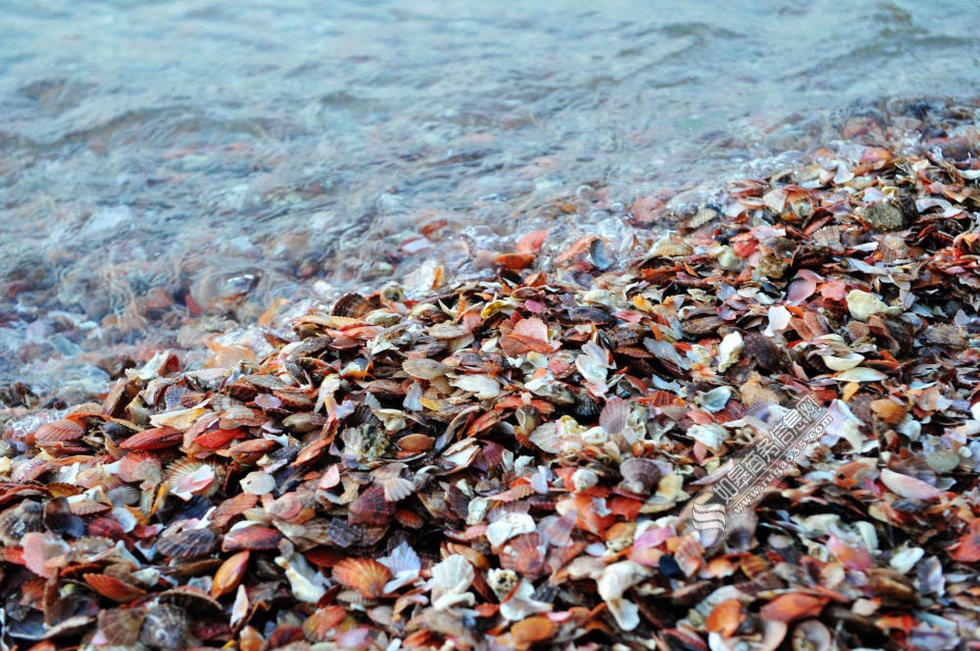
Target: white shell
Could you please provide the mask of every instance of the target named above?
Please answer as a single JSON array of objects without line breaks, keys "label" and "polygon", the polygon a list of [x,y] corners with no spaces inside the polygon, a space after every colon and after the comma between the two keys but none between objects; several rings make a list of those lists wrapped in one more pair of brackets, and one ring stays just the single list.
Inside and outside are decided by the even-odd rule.
[{"label": "white shell", "polygon": [[725,336],[719,344],[718,367],[718,372],[723,372],[738,361],[740,355],[744,348],[744,342],[741,334],[736,331]]},{"label": "white shell", "polygon": [[482,400],[496,398],[500,393],[500,384],[494,379],[486,375],[464,375],[450,380],[450,384],[460,389],[474,393],[478,399]]},{"label": "white shell", "polygon": [[241,486],[244,493],[256,495],[263,495],[272,492],[276,485],[275,479],[267,473],[262,471],[254,471],[245,476],[241,481]]},{"label": "white shell", "polygon": [[836,380],[844,382],[871,382],[884,380],[887,376],[885,373],[872,369],[864,367],[856,367],[838,373],[835,377]]},{"label": "white shell", "polygon": [[848,309],[852,317],[860,321],[867,321],[868,317],[872,314],[889,311],[891,311],[890,306],[882,301],[874,294],[860,290],[853,290],[847,294],[846,300]]},{"label": "white shell", "polygon": [[827,367],[834,371],[844,371],[856,367],[865,359],[862,355],[855,353],[846,353],[842,355],[821,355],[822,360]]},{"label": "white shell", "polygon": [[524,513],[508,513],[488,526],[486,532],[486,536],[491,545],[498,546],[510,539],[518,535],[535,531],[536,527],[533,517]]}]

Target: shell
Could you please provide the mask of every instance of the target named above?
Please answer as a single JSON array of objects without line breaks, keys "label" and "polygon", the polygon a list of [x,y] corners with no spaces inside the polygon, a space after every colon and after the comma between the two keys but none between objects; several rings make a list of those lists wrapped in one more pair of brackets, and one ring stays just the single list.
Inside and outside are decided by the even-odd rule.
[{"label": "shell", "polygon": [[167,557],[185,559],[199,558],[209,554],[217,547],[218,535],[210,527],[201,529],[186,529],[170,535],[166,531],[161,534],[157,544],[157,551]]},{"label": "shell", "polygon": [[907,407],[893,400],[886,398],[871,401],[870,406],[873,412],[883,421],[892,425],[897,425],[903,421],[907,413]]},{"label": "shell", "polygon": [[32,500],[25,500],[19,504],[0,513],[0,541],[7,546],[19,546],[25,534],[33,532],[40,532],[44,530],[43,519],[44,508],[41,504]]},{"label": "shell", "polygon": [[337,626],[347,617],[347,609],[338,605],[331,605],[316,610],[302,623],[302,629],[308,640],[314,643],[328,642],[336,633]]},{"label": "shell", "polygon": [[102,610],[98,616],[98,623],[99,629],[109,645],[127,648],[135,648],[145,619],[145,611],[141,608],[134,608],[122,609],[118,608]]},{"label": "shell", "polygon": [[746,615],[742,611],[742,603],[737,599],[728,599],[718,604],[710,613],[705,621],[705,628],[710,632],[720,634],[722,637],[727,638],[735,634],[742,622],[746,620]]},{"label": "shell", "polygon": [[128,603],[133,601],[146,594],[146,591],[133,584],[111,575],[86,573],[83,576],[85,583],[99,594],[105,597],[121,603]]},{"label": "shell", "polygon": [[815,619],[809,619],[797,624],[793,631],[791,640],[793,651],[829,651],[834,648],[832,635],[828,628],[822,623]]},{"label": "shell", "polygon": [[656,486],[662,477],[662,471],[654,460],[643,458],[631,458],[623,461],[620,467],[620,472],[623,477],[622,485],[626,490],[639,495],[649,494]]},{"label": "shell", "polygon": [[380,487],[370,487],[348,506],[349,520],[350,524],[375,524],[380,525],[389,522],[395,511],[394,505],[389,501],[385,499],[385,490]]},{"label": "shell", "polygon": [[421,452],[431,449],[435,442],[435,438],[430,436],[418,433],[412,433],[398,439],[397,444],[399,448],[405,451],[414,453]]},{"label": "shell", "polygon": [[251,525],[238,528],[232,528],[222,539],[221,551],[230,552],[244,550],[277,550],[279,541],[283,538],[283,534],[274,528],[258,525]]},{"label": "shell", "polygon": [[151,450],[164,449],[181,443],[183,439],[183,434],[181,431],[171,427],[157,427],[144,430],[133,435],[128,438],[119,445],[120,448],[126,450]]},{"label": "shell", "polygon": [[217,598],[235,591],[244,576],[249,561],[250,555],[250,550],[244,550],[233,555],[224,561],[215,574],[211,590],[211,596]]},{"label": "shell", "polygon": [[382,484],[385,499],[389,502],[397,502],[408,497],[414,493],[416,488],[414,482],[409,479],[401,477],[394,477],[385,480]]},{"label": "shell", "polygon": [[541,537],[537,532],[516,536],[503,545],[499,554],[501,568],[513,570],[533,580],[544,573],[546,569],[545,564],[547,547],[542,542]]},{"label": "shell", "polygon": [[926,457],[926,462],[933,471],[942,474],[950,472],[958,468],[963,458],[957,453],[951,450],[939,450]]},{"label": "shell", "polygon": [[175,606],[188,613],[192,613],[196,616],[213,616],[222,614],[223,608],[218,601],[202,591],[188,586],[177,586],[159,594],[157,601],[161,604],[167,604]]},{"label": "shell", "polygon": [[510,643],[517,649],[526,649],[532,646],[552,639],[558,631],[558,625],[547,617],[542,615],[537,615],[520,620],[512,626],[509,636]]},{"label": "shell", "polygon": [[452,366],[427,358],[406,358],[402,364],[402,369],[410,376],[418,379],[431,380],[444,376],[454,368]]},{"label": "shell", "polygon": [[162,465],[160,459],[151,453],[143,451],[135,451],[129,453],[120,460],[119,471],[119,477],[127,482],[145,482],[155,485],[163,482]]},{"label": "shell", "polygon": [[797,619],[817,617],[830,598],[824,597],[818,597],[802,592],[792,592],[780,595],[761,608],[760,613],[763,619],[781,622],[789,622]]},{"label": "shell", "polygon": [[139,636],[139,641],[145,645],[159,649],[182,649],[186,644],[190,620],[182,608],[168,604],[158,604],[146,613]]},{"label": "shell", "polygon": [[74,421],[65,419],[45,423],[38,427],[33,434],[36,445],[40,446],[62,442],[75,441],[83,438],[86,432],[86,428],[82,425]]},{"label": "shell", "polygon": [[384,586],[391,578],[391,572],[387,567],[372,559],[362,558],[347,558],[335,565],[332,572],[334,579],[344,586],[356,590],[366,599],[376,599],[384,594]]}]

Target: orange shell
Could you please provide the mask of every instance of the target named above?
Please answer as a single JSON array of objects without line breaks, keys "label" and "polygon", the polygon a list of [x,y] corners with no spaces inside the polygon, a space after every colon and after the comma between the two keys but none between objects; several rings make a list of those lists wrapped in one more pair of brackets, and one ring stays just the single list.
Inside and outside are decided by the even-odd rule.
[{"label": "orange shell", "polygon": [[158,484],[162,478],[161,463],[158,457],[144,451],[135,451],[129,453],[120,460],[119,471],[119,477],[126,482],[150,481]]},{"label": "orange shell", "polygon": [[327,642],[336,634],[336,628],[345,618],[347,614],[346,609],[339,605],[330,605],[315,611],[303,622],[302,627],[307,639],[314,643]]},{"label": "orange shell", "polygon": [[181,443],[183,436],[181,431],[171,427],[156,427],[139,432],[129,437],[118,446],[122,449],[129,450],[151,450],[168,448]]},{"label": "orange shell", "polygon": [[718,604],[710,613],[705,622],[706,629],[710,632],[721,634],[722,637],[727,638],[735,634],[741,624],[746,618],[742,611],[741,603],[736,599],[730,599]]},{"label": "orange shell", "polygon": [[221,549],[225,552],[244,550],[277,550],[279,541],[284,537],[278,530],[268,527],[255,525],[241,528],[227,533],[223,539]]},{"label": "orange shell", "polygon": [[250,550],[243,550],[226,559],[218,569],[215,574],[211,590],[211,596],[217,598],[233,592],[241,581],[247,568],[250,556]]},{"label": "orange shell", "polygon": [[873,412],[883,421],[891,425],[895,425],[903,421],[907,413],[907,407],[892,400],[887,398],[871,401],[870,406]]},{"label": "orange shell", "polygon": [[232,519],[240,515],[257,504],[258,500],[258,496],[244,493],[240,493],[220,503],[215,510],[211,517],[211,522],[219,529],[223,529],[230,523]]},{"label": "orange shell", "polygon": [[552,639],[558,630],[557,624],[545,616],[539,615],[526,618],[514,624],[510,632],[510,640],[514,647],[520,649],[526,649],[533,645]]},{"label": "orange shell", "polygon": [[431,449],[435,442],[435,438],[430,436],[418,433],[409,434],[398,439],[397,444],[400,449],[411,452],[420,452]]},{"label": "orange shell", "polygon": [[802,592],[793,592],[780,595],[761,608],[760,613],[763,619],[785,622],[789,622],[798,619],[813,617],[818,617],[824,606],[830,600],[826,597],[818,597]]},{"label": "orange shell", "polygon": [[94,590],[101,595],[108,598],[121,603],[128,603],[146,594],[146,591],[130,583],[116,577],[109,575],[88,573],[83,575],[84,581]]},{"label": "orange shell", "polygon": [[378,598],[384,594],[384,586],[391,578],[390,570],[379,562],[369,558],[349,558],[341,561],[333,567],[333,578],[343,586],[357,590],[366,599]]}]

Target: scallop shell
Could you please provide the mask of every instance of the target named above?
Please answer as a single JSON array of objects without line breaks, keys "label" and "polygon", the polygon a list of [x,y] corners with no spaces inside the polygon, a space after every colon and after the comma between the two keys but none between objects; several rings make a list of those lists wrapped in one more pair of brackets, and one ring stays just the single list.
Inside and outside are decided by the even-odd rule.
[{"label": "scallop shell", "polygon": [[266,512],[270,516],[292,524],[301,524],[311,519],[315,515],[315,511],[305,503],[295,491],[281,496],[265,507]]},{"label": "scallop shell", "polygon": [[155,485],[163,482],[162,466],[159,458],[151,453],[143,451],[135,451],[127,454],[119,462],[119,477],[127,482],[145,482]]},{"label": "scallop shell", "polygon": [[384,586],[391,578],[391,572],[387,567],[372,559],[362,558],[346,558],[333,567],[333,578],[343,586],[357,590],[365,599],[374,599],[384,595]]},{"label": "scallop shell", "polygon": [[509,634],[509,643],[516,649],[526,649],[532,646],[552,639],[558,631],[558,625],[546,616],[536,615],[521,620],[513,625]]},{"label": "scallop shell", "polygon": [[118,446],[125,450],[150,450],[163,449],[177,445],[181,443],[183,439],[183,434],[181,431],[171,427],[156,427],[141,431],[129,437]]},{"label": "scallop shell", "polygon": [[690,255],[695,251],[691,246],[675,236],[668,234],[662,237],[653,244],[649,251],[649,256],[660,257],[678,257]]},{"label": "scallop shell", "polygon": [[146,613],[139,636],[139,641],[144,644],[159,649],[182,649],[186,644],[190,621],[184,610],[176,606],[165,604],[158,604]]},{"label": "scallop shell", "polygon": [[662,477],[662,471],[654,460],[643,458],[631,458],[623,461],[619,469],[623,478],[622,485],[624,489],[639,495],[647,495],[655,487]]},{"label": "scallop shell", "polygon": [[232,519],[240,515],[257,504],[258,500],[258,496],[241,493],[226,500],[222,501],[211,515],[211,521],[214,526],[221,530],[225,529]]},{"label": "scallop shell", "polygon": [[243,550],[277,550],[279,541],[284,537],[277,529],[260,525],[248,525],[240,527],[236,526],[223,536],[221,548],[223,552],[231,552]]},{"label": "scallop shell", "polygon": [[185,559],[193,559],[208,555],[214,550],[217,545],[218,539],[217,535],[210,527],[200,529],[186,529],[170,535],[165,531],[161,534],[157,543],[157,551],[167,557]]},{"label": "scallop shell", "polygon": [[414,493],[416,489],[413,480],[400,477],[394,477],[384,481],[382,485],[385,499],[389,502],[397,502],[408,497]]},{"label": "scallop shell", "polygon": [[389,522],[395,510],[393,504],[385,498],[385,490],[380,487],[370,487],[348,506],[349,521],[351,525],[364,524],[373,524],[380,525]]},{"label": "scallop shell", "polygon": [[102,610],[98,616],[98,622],[99,630],[106,639],[108,645],[126,648],[135,648],[145,619],[145,611],[141,608],[134,608],[122,609],[118,608]]},{"label": "scallop shell", "polygon": [[86,428],[73,420],[63,419],[42,424],[33,434],[33,437],[36,445],[40,446],[62,442],[75,441],[81,439],[85,434]]},{"label": "scallop shell", "polygon": [[316,643],[329,642],[337,633],[337,628],[347,615],[347,610],[341,605],[331,605],[315,610],[302,624],[303,631],[309,641]]},{"label": "scallop shell", "polygon": [[414,433],[401,437],[397,442],[398,447],[402,450],[413,453],[422,452],[431,449],[434,445],[436,439],[430,436],[418,433]]},{"label": "scallop shell", "polygon": [[128,603],[133,601],[146,594],[146,591],[133,584],[111,575],[87,573],[83,575],[84,582],[99,594],[105,597],[121,603]]},{"label": "scallop shell", "polygon": [[503,545],[499,554],[501,568],[512,570],[533,580],[548,570],[545,566],[546,556],[546,545],[542,543],[541,536],[535,532],[516,536]]}]

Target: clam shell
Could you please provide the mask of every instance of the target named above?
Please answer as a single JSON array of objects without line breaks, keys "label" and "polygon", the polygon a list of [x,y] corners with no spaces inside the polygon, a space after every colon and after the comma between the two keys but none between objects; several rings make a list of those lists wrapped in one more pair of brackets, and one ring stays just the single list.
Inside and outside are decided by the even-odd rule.
[{"label": "clam shell", "polygon": [[431,380],[445,375],[454,368],[432,359],[424,358],[406,358],[402,364],[402,369],[410,376],[418,379]]},{"label": "clam shell", "polygon": [[391,578],[391,572],[387,567],[372,559],[362,558],[347,558],[335,565],[332,572],[334,579],[343,586],[356,590],[366,599],[376,599],[384,594],[384,586]]}]

